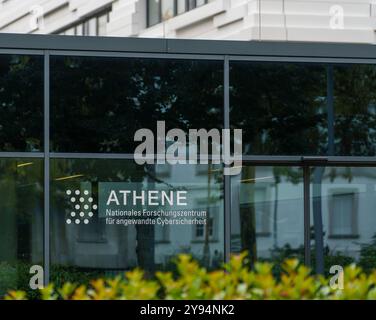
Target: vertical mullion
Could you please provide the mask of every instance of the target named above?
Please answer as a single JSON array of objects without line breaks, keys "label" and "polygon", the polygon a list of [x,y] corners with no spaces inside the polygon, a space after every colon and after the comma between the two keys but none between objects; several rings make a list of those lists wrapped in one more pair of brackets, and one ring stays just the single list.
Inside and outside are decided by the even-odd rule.
[{"label": "vertical mullion", "polygon": [[44,238],[44,282],[47,286],[49,282],[50,272],[50,214],[49,216],[50,208],[50,133],[50,111],[50,65],[50,53],[46,49],[44,56]]},{"label": "vertical mullion", "polygon": [[162,13],[162,1],[159,1],[158,4],[158,8],[159,22],[163,22]]},{"label": "vertical mullion", "polygon": [[[149,0],[146,0],[146,27],[149,28],[150,26],[150,5]],[[108,24],[108,21],[107,22]]]},{"label": "vertical mullion", "polygon": [[[231,245],[230,247],[231,235],[231,182],[231,178],[229,175],[225,175],[224,178],[224,228],[225,254],[225,261],[228,262],[230,257]],[[230,108],[229,87],[230,83],[229,76],[229,57],[225,55],[224,62],[224,129],[230,129]]]},{"label": "vertical mullion", "polygon": [[304,251],[305,253],[304,258],[304,262],[307,266],[311,266],[310,241],[310,186],[310,168],[308,164],[304,164],[303,169],[303,177],[304,185],[303,183],[304,193]]}]

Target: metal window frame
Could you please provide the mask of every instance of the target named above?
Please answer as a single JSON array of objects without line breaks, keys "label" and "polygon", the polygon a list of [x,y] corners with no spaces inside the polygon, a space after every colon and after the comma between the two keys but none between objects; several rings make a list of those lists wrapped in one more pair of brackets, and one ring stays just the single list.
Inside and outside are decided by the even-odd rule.
[{"label": "metal window frame", "polygon": [[153,59],[158,59],[165,60],[169,59],[178,60],[204,60],[219,61],[223,61],[225,56],[223,55],[215,55],[209,54],[197,55],[193,57],[189,54],[169,54],[167,55],[162,53],[124,52],[109,51],[105,52],[82,51],[78,50],[49,50],[52,57],[53,56],[63,56],[86,57],[97,57],[120,58],[130,58]]},{"label": "metal window frame", "polygon": [[[45,283],[49,283],[50,260],[50,159],[114,159],[133,160],[133,154],[79,153],[58,153],[50,151],[50,56],[65,55],[99,57],[201,60],[211,60],[222,61],[224,74],[223,85],[224,94],[223,107],[223,118],[224,128],[230,128],[230,62],[235,61],[278,62],[305,63],[338,64],[350,63],[355,64],[376,64],[376,45],[354,44],[273,42],[256,42],[161,39],[82,37],[51,35],[36,35],[0,34],[0,54],[12,54],[39,55],[44,57],[44,152],[0,152],[0,158],[38,158],[44,160],[44,257]],[[316,166],[371,166],[376,167],[376,157],[363,157],[333,156],[332,149],[322,163],[313,157],[284,156],[244,155],[243,160],[247,165],[262,166],[299,166],[303,168],[304,192],[304,225],[305,259],[306,264],[310,264],[310,241],[309,237],[310,221],[310,168]],[[224,182],[224,249],[226,262],[229,258],[231,247],[231,177],[225,175]],[[328,111],[331,122],[333,119],[333,87],[328,83]],[[333,77],[332,72],[329,67],[328,72],[328,79]]]},{"label": "metal window frame", "polygon": [[47,49],[44,54],[44,233],[43,237],[44,253],[44,279],[45,285],[48,285],[50,277],[50,54]]}]

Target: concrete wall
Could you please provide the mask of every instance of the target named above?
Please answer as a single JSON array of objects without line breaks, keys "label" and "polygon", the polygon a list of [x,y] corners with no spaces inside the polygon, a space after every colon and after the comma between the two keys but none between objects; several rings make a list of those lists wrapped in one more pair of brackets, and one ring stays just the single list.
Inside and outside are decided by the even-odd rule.
[{"label": "concrete wall", "polygon": [[146,0],[4,0],[0,0],[0,32],[35,33],[55,33],[90,16],[107,7],[111,7],[110,20],[107,27],[107,36],[128,36],[208,39],[312,41],[375,43],[375,30],[376,1],[370,0],[214,0],[205,5],[156,25],[150,28],[146,28]]}]

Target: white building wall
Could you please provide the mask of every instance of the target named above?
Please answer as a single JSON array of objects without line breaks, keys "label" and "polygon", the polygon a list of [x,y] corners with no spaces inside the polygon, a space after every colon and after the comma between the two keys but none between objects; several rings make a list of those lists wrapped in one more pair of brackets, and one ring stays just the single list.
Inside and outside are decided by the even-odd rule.
[{"label": "white building wall", "polygon": [[205,39],[250,40],[315,41],[375,43],[376,0],[214,0],[205,5],[165,21],[150,28],[146,28],[146,0],[4,0],[0,0],[0,32],[33,33],[40,33],[45,34],[56,33],[93,15],[104,8],[110,7],[111,11],[107,28],[107,36],[121,36],[156,37]]}]

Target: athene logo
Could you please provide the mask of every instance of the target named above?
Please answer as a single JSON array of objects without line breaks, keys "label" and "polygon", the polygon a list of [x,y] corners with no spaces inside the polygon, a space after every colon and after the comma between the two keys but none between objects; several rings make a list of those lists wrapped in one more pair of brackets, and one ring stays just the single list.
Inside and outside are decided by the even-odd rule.
[{"label": "athene logo", "polygon": [[66,223],[69,225],[73,223],[77,225],[82,223],[87,225],[93,217],[95,212],[98,208],[97,204],[93,204],[94,200],[89,191],[89,190],[80,191],[79,188],[75,190],[66,190],[66,194],[69,198],[70,202],[72,205],[72,210],[66,220]]}]

